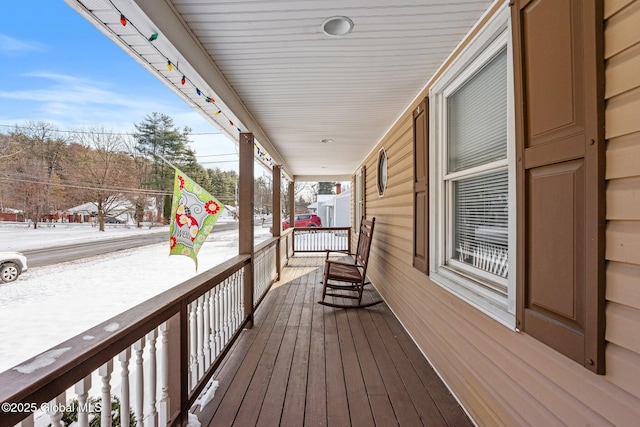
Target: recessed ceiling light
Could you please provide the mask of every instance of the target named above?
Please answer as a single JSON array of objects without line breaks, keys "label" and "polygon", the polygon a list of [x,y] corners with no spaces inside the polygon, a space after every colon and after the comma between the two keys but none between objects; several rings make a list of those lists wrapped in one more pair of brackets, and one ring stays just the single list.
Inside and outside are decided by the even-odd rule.
[{"label": "recessed ceiling light", "polygon": [[319,142],[324,143],[331,143],[335,141],[332,139],[326,138],[328,139],[323,139]]},{"label": "recessed ceiling light", "polygon": [[328,35],[337,37],[346,35],[352,31],[354,25],[352,20],[346,17],[342,16],[335,16],[327,19],[323,22],[322,27],[323,32]]}]

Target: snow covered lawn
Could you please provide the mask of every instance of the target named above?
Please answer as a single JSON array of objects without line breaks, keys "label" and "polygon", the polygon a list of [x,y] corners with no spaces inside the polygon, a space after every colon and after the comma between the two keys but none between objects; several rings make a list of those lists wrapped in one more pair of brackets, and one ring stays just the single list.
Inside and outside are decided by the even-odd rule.
[{"label": "snow covered lawn", "polygon": [[[169,247],[167,243],[147,246],[45,267],[30,268],[14,282],[0,285],[0,373],[99,323],[196,275],[193,259],[183,256],[169,256]],[[156,229],[110,228],[103,233],[92,227],[58,227],[52,228],[44,227],[36,230],[25,228],[0,228],[0,250],[25,250],[83,241],[111,238],[131,234],[160,231]],[[212,234],[198,253],[199,273],[205,271],[236,255],[238,250],[238,240],[237,229]],[[256,240],[264,240],[270,236],[268,228],[256,227],[255,232]],[[168,226],[165,230],[168,239]]]}]

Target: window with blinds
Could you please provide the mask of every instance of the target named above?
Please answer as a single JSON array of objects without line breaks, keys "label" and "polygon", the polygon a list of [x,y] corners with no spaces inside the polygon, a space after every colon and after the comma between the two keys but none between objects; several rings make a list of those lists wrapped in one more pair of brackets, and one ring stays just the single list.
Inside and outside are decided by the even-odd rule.
[{"label": "window with blinds", "polygon": [[446,205],[449,209],[447,220],[446,262],[449,266],[488,279],[486,285],[506,296],[509,261],[508,257],[509,183],[507,152],[507,49],[502,49],[463,84],[446,98],[446,170],[444,178]]}]

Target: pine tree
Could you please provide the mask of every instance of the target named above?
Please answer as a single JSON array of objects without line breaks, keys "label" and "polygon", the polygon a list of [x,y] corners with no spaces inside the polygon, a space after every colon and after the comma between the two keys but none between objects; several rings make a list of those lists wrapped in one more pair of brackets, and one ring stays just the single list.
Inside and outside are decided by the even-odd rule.
[{"label": "pine tree", "polygon": [[[146,174],[149,182],[143,183],[153,190],[164,190],[170,193],[173,189],[174,169],[167,164],[165,160],[179,168],[197,182],[201,179],[206,180],[206,171],[197,162],[194,150],[189,147],[189,134],[192,130],[186,126],[182,130],[175,128],[173,119],[165,114],[155,112],[146,116],[141,124],[135,124],[136,131],[134,135],[136,152],[150,161],[151,170]],[[168,202],[161,200],[160,195],[157,201],[158,211],[158,217],[165,217],[162,207]],[[201,183],[204,187],[206,183]]]}]

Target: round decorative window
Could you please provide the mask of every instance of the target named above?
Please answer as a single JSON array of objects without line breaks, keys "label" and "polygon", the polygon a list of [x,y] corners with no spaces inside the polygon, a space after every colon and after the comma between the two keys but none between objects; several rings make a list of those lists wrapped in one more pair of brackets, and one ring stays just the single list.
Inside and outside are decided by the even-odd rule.
[{"label": "round decorative window", "polygon": [[379,152],[378,159],[377,178],[377,182],[378,192],[380,196],[383,196],[387,185],[388,175],[387,171],[388,167],[388,161],[386,152],[383,147]]}]

